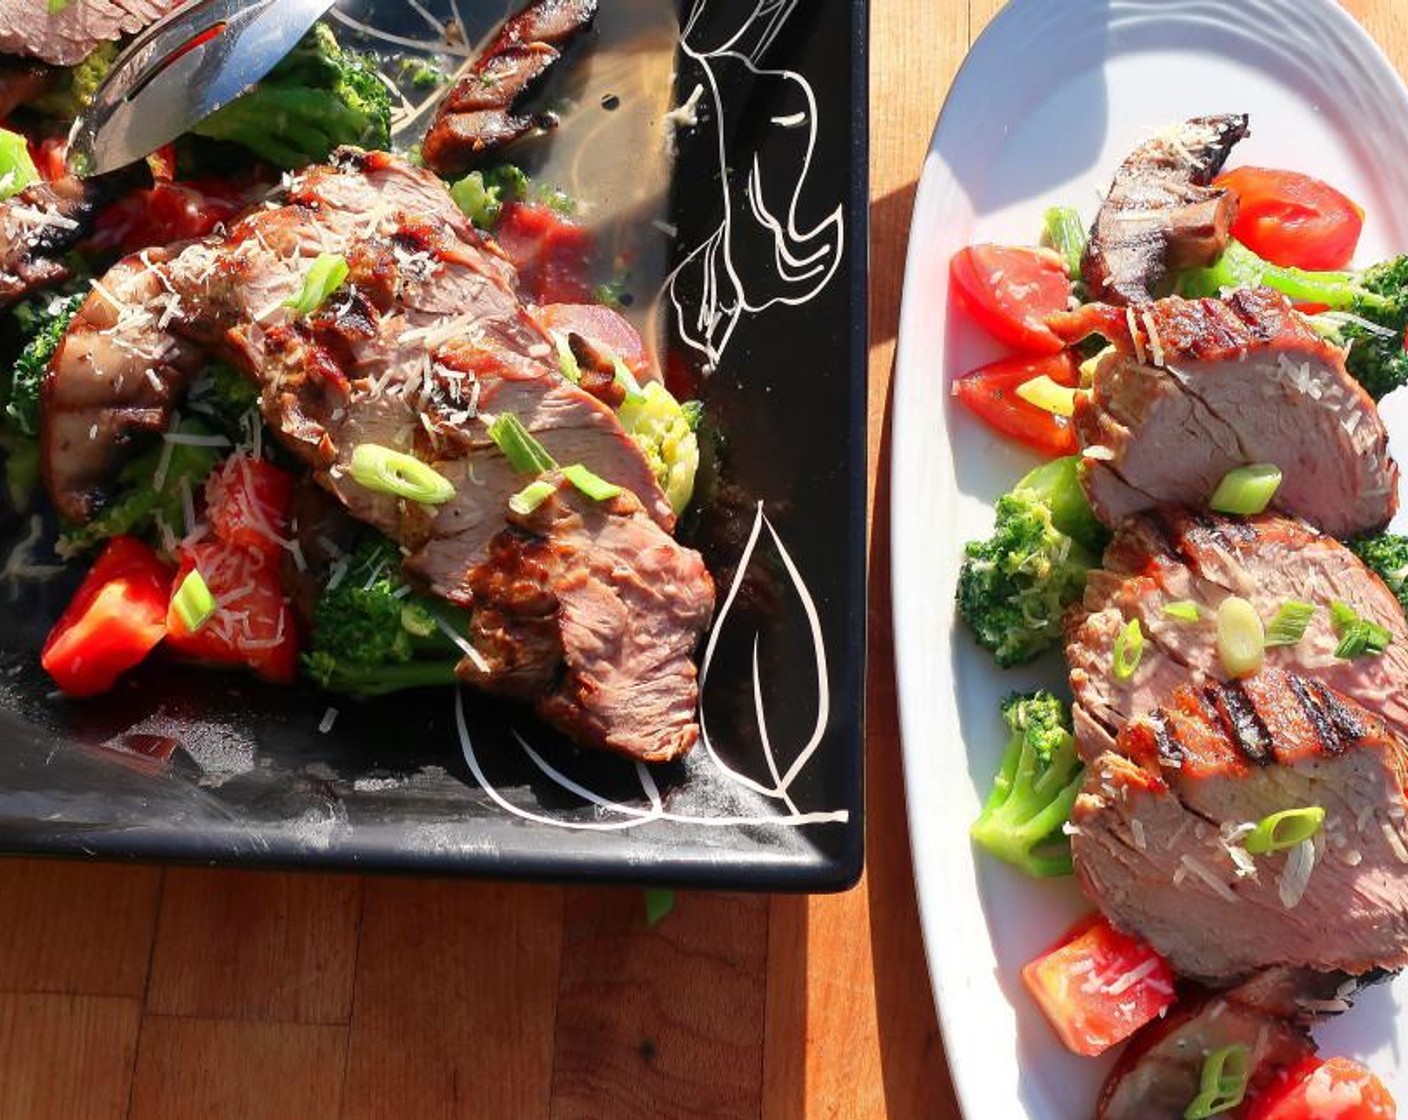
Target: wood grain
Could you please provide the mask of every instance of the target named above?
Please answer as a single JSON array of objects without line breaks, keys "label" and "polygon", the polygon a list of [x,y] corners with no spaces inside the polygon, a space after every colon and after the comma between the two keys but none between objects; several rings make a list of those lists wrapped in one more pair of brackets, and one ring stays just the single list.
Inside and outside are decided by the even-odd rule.
[{"label": "wood grain", "polygon": [[[959,1120],[944,1066],[918,925],[906,828],[890,641],[888,482],[890,381],[907,235],[916,182],[941,100],[969,44],[1001,6],[1000,0],[872,0],[871,259],[869,422],[871,565],[866,874],[857,888],[841,896],[807,899],[685,894],[658,929],[646,929],[640,891],[91,866],[22,860],[0,862],[0,1120],[187,1120],[377,1120],[705,1118]],[[1403,69],[1408,63],[1408,5],[1399,0],[1348,0],[1347,5]]]},{"label": "wood grain", "polygon": [[349,876],[172,870],[166,873],[146,1004],[156,1014],[311,1023],[346,1023],[350,1019],[362,882]]},{"label": "wood grain", "polygon": [[149,1014],[143,1025],[130,1106],[130,1120],[174,1120],[225,1117],[247,1120],[337,1120],[343,1089],[346,1033],[344,1028],[285,1023],[177,1018]]}]

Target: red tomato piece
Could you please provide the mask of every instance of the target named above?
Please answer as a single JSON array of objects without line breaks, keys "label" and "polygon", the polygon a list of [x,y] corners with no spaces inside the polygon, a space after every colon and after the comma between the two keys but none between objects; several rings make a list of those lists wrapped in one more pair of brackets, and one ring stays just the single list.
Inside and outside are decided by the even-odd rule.
[{"label": "red tomato piece", "polygon": [[571,221],[544,204],[527,202],[511,202],[504,206],[493,236],[517,269],[522,289],[537,303],[587,303],[593,298],[589,279],[594,240],[589,230]]},{"label": "red tomato piece", "polygon": [[1362,229],[1364,212],[1355,202],[1323,181],[1298,172],[1241,166],[1218,177],[1213,185],[1231,190],[1239,199],[1238,213],[1232,229],[1233,236],[1265,259],[1279,265],[1314,270],[1344,269],[1352,259]]},{"label": "red tomato piece", "polygon": [[1148,945],[1113,928],[1103,917],[1095,914],[1074,926],[1061,941],[1023,968],[1023,982],[1065,1045],[1074,1052],[1086,1056],[1098,1055],[1135,1032],[1174,1004],[1173,972],[1164,960]]},{"label": "red tomato piece", "polygon": [[245,208],[244,192],[233,186],[218,183],[190,184],[161,180],[149,188],[138,189],[101,211],[95,223],[91,246],[98,251],[120,250],[128,254],[145,248],[205,237],[218,225],[229,220]]},{"label": "red tomato piece", "polygon": [[295,619],[280,579],[278,559],[271,553],[240,548],[221,541],[207,540],[180,547],[180,567],[173,585],[178,589],[191,570],[198,570],[218,605],[216,612],[195,632],[189,631],[173,608],[165,617],[169,647],[182,655],[205,662],[248,668],[265,680],[291,684],[297,675],[300,640]]},{"label": "red tomato piece", "polygon": [[1071,418],[1051,413],[1018,396],[1016,388],[1043,374],[1062,386],[1075,387],[1079,384],[1079,367],[1072,352],[1063,352],[1045,357],[1003,359],[980,368],[954,381],[952,388],[953,395],[978,417],[995,430],[1049,456],[1056,457],[1076,453],[1077,441]]},{"label": "red tomato piece", "polygon": [[1315,1057],[1279,1075],[1276,1081],[1258,1094],[1246,1115],[1246,1120],[1397,1120],[1396,1104],[1390,1093],[1370,1070],[1350,1059],[1339,1057],[1324,1061]]},{"label": "red tomato piece", "polygon": [[96,695],[111,689],[120,674],[140,663],[165,635],[166,605],[171,593],[171,571],[148,546],[131,537],[116,537],[107,545],[46,640],[41,655],[41,664],[64,692],[74,696]]},{"label": "red tomato piece", "polygon": [[236,454],[211,475],[206,485],[207,514],[212,530],[220,540],[232,545],[276,556],[288,536],[295,480],[291,474],[262,460]]},{"label": "red tomato piece", "polygon": [[979,244],[960,250],[950,262],[951,287],[960,305],[992,337],[1027,353],[1055,354],[1065,345],[1046,323],[1047,316],[1068,310],[1072,288],[1063,259],[1048,249]]},{"label": "red tomato piece", "polygon": [[536,316],[539,323],[546,331],[564,334],[576,333],[597,348],[620,358],[638,379],[652,376],[651,363],[640,335],[626,318],[611,308],[598,304],[555,303],[540,308]]}]

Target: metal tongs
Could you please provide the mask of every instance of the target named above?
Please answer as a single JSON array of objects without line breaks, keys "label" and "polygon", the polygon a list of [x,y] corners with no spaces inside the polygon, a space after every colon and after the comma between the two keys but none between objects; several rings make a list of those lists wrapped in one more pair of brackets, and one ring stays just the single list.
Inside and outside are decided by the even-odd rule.
[{"label": "metal tongs", "polygon": [[180,136],[205,117],[233,100],[270,71],[334,4],[336,0],[194,0],[145,30],[122,54],[71,132],[67,158],[70,171],[82,178],[113,171],[140,160]]}]

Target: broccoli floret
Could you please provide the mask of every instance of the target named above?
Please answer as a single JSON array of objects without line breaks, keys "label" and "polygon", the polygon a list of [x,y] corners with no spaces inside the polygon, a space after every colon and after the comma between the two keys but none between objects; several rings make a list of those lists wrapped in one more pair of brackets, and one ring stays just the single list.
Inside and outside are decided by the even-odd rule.
[{"label": "broccoli floret", "polygon": [[237,443],[245,436],[249,416],[258,407],[259,389],[255,382],[228,364],[216,361],[212,363],[192,386],[187,399],[187,408],[199,414],[221,433]]},{"label": "broccoli floret", "polygon": [[958,610],[979,641],[1004,668],[1022,664],[1057,643],[1062,612],[1082,595],[1088,570],[1095,564],[1107,534],[1094,519],[1079,484],[1079,461],[1073,456],[1050,463],[1030,473],[997,502],[995,532],[986,540],[967,543],[957,589]]},{"label": "broccoli floret", "polygon": [[401,553],[392,541],[371,533],[348,558],[339,578],[325,590],[315,607],[310,649],[303,662],[306,675],[328,690],[356,696],[376,696],[405,689],[454,683],[454,669],[462,655],[459,646],[439,627],[438,618],[449,627],[464,630],[468,616],[444,603],[409,594],[399,576]]},{"label": "broccoli floret", "polygon": [[45,302],[30,301],[23,311],[16,309],[16,318],[28,339],[12,370],[6,412],[13,427],[26,436],[36,436],[39,429],[40,394],[47,367],[72,319],[83,302],[83,295],[53,298]]},{"label": "broccoli floret", "polygon": [[970,833],[975,841],[992,854],[1033,876],[1046,877],[1068,874],[1073,870],[1068,841],[1061,831],[1079,794],[1084,766],[1077,755],[1067,705],[1046,691],[1011,695],[1002,703],[1002,715],[1011,733],[991,794]]},{"label": "broccoli floret", "polygon": [[650,382],[642,388],[632,387],[617,413],[623,427],[641,449],[676,515],[683,513],[692,498],[700,459],[699,446],[695,431],[698,421],[698,408],[682,406],[664,386],[657,382]]},{"label": "broccoli floret", "polygon": [[448,75],[441,69],[425,59],[407,56],[397,60],[397,76],[419,89],[431,89],[446,83],[449,79]]},{"label": "broccoli floret", "polygon": [[1408,537],[1390,533],[1384,533],[1376,536],[1350,540],[1347,545],[1368,567],[1378,575],[1408,611]]},{"label": "broccoli floret", "polygon": [[344,144],[385,149],[390,147],[391,95],[372,67],[360,54],[342,49],[329,26],[320,22],[274,70],[250,90],[200,122],[192,131],[205,137],[239,144],[272,164],[287,168],[297,168],[324,160],[334,148]]},{"label": "broccoli floret", "polygon": [[108,75],[120,53],[117,43],[103,42],[84,59],[68,70],[56,84],[33,102],[33,107],[41,113],[69,121],[84,111],[92,102],[99,87]]},{"label": "broccoli floret", "polygon": [[491,231],[497,223],[505,204],[529,197],[532,185],[528,176],[515,165],[506,164],[485,170],[472,172],[451,186],[450,193],[455,202],[476,227]]},{"label": "broccoli floret", "polygon": [[[126,465],[119,474],[114,498],[99,515],[82,527],[70,528],[61,534],[58,545],[59,554],[69,558],[89,551],[118,535],[157,535],[161,547],[168,552],[185,528],[185,494],[197,492],[225,453],[208,446],[162,440]],[[212,436],[212,430],[196,420],[186,419],[177,426],[178,433],[195,436]]]},{"label": "broccoli floret", "polygon": [[1180,293],[1190,296],[1211,296],[1227,288],[1266,286],[1281,292],[1297,303],[1323,305],[1327,310],[1309,319],[1317,331],[1337,346],[1349,347],[1345,368],[1376,401],[1408,381],[1408,356],[1404,349],[1405,329],[1408,325],[1408,255],[1393,258],[1357,272],[1316,272],[1271,264],[1234,240],[1213,267],[1184,273],[1179,280]]}]

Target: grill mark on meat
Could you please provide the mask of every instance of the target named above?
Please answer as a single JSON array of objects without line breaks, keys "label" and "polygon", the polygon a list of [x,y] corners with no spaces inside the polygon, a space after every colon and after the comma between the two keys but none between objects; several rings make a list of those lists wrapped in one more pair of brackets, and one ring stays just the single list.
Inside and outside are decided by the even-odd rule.
[{"label": "grill mark on meat", "polygon": [[1287,682],[1302,710],[1311,723],[1322,747],[1330,754],[1341,754],[1345,748],[1347,740],[1342,736],[1340,728],[1318,701],[1318,697],[1307,680],[1297,674],[1287,674]]},{"label": "grill mark on meat", "polygon": [[1148,713],[1147,719],[1153,730],[1159,759],[1174,768],[1181,768],[1188,756],[1186,748],[1179,738],[1176,728],[1172,726],[1167,714],[1162,709]]},{"label": "grill mark on meat", "polygon": [[594,21],[598,0],[534,0],[506,22],[495,39],[475,61],[467,75],[448,92],[422,145],[425,164],[442,175],[462,175],[481,157],[507,145],[535,129],[554,127],[554,117],[522,111],[522,103],[541,83],[547,72],[558,64],[566,47]]},{"label": "grill mark on meat", "polygon": [[1224,684],[1216,683],[1207,686],[1201,693],[1212,706],[1227,734],[1249,760],[1258,765],[1267,765],[1273,761],[1270,732],[1239,681],[1232,681]]},{"label": "grill mark on meat", "polygon": [[1366,732],[1365,726],[1355,713],[1331,690],[1318,680],[1309,679],[1305,682],[1312,691],[1322,707],[1341,742],[1351,742],[1362,738]]}]

